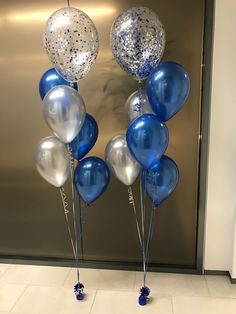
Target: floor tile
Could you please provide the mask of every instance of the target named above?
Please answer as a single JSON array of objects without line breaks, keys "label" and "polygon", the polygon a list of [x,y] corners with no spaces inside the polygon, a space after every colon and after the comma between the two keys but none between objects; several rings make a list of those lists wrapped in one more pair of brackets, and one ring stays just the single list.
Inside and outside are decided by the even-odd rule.
[{"label": "floor tile", "polygon": [[10,264],[0,264],[0,278],[10,266]]},{"label": "floor tile", "polygon": [[230,314],[235,314],[236,312],[236,300],[232,299],[221,298],[199,297],[175,296],[177,297],[173,297],[173,304],[174,314]]},{"label": "floor tile", "polygon": [[25,285],[9,284],[0,284],[0,312],[9,311],[10,311],[18,299],[22,294],[24,291],[26,287]]},{"label": "floor tile", "polygon": [[6,271],[0,278],[0,283],[6,283],[27,284],[36,285],[55,286],[59,286],[63,284],[70,271],[70,268],[62,267],[54,267],[40,266],[18,265],[11,265]]},{"label": "floor tile", "polygon": [[126,291],[105,291],[100,290],[97,293],[92,309],[91,314],[134,314],[138,313],[153,314],[173,314],[172,309],[172,302],[170,297],[158,295],[154,294],[152,298],[148,304],[144,307],[138,305],[138,293],[134,292]]},{"label": "floor tile", "polygon": [[[153,273],[149,272],[147,278],[147,285],[152,291],[156,291],[162,294],[177,295],[203,296],[208,296],[209,294],[206,282],[204,276],[192,275],[173,274],[161,273]],[[135,285],[135,289],[138,290],[142,286],[143,276],[142,272],[137,272]]]},{"label": "floor tile", "polygon": [[[80,280],[87,288],[92,289],[96,289],[113,290],[115,289],[120,290],[133,290],[134,286],[135,278],[135,272],[127,271],[107,270],[95,269],[91,269],[82,268],[80,271]],[[70,287],[74,285],[77,277],[75,269],[71,269],[70,273],[65,283],[65,287]]]},{"label": "floor tile", "polygon": [[206,280],[209,290],[211,296],[218,297],[223,297],[236,298],[236,286],[235,284],[231,284],[230,279],[226,276],[205,276]]},{"label": "floor tile", "polygon": [[89,314],[94,300],[95,295],[95,291],[86,291],[86,299],[82,301],[77,301],[74,294],[72,289],[60,287],[56,288],[51,287],[33,286],[29,286],[25,291],[21,298],[17,302],[12,311],[14,313],[37,314],[79,314],[77,313],[85,314]]}]

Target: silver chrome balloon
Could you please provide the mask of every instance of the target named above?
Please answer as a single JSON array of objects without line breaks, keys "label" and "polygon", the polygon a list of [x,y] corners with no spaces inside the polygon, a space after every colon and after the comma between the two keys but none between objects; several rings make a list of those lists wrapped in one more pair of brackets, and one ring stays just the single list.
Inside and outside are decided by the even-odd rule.
[{"label": "silver chrome balloon", "polygon": [[111,31],[111,45],[113,54],[118,64],[136,80],[142,80],[148,77],[151,72],[159,63],[164,51],[165,45],[165,30],[157,14],[152,10],[146,7],[133,7],[124,12],[119,16],[118,16],[113,25]]},{"label": "silver chrome balloon", "polygon": [[125,135],[119,135],[112,138],[106,147],[105,154],[105,159],[112,174],[123,183],[128,186],[131,186],[134,182],[139,174],[141,168],[139,164],[131,155],[128,148]]},{"label": "silver chrome balloon", "polygon": [[145,90],[141,89],[137,91],[130,95],[125,104],[125,110],[127,118],[129,123],[141,115],[145,113],[153,113],[153,111],[147,97]]},{"label": "silver chrome balloon", "polygon": [[65,85],[59,85],[50,90],[46,95],[43,100],[44,106],[44,117],[49,127],[60,140],[65,143],[69,143],[76,137],[80,130],[83,124],[86,115],[84,102],[82,98],[77,91],[70,87]]},{"label": "silver chrome balloon", "polygon": [[66,7],[58,10],[51,15],[46,23],[44,37],[44,46],[52,65],[56,68],[63,78],[70,82],[75,82],[81,79],[90,71],[91,67],[95,62],[98,53],[99,43],[97,30],[93,22],[87,14],[76,8]]},{"label": "silver chrome balloon", "polygon": [[48,182],[56,187],[62,187],[65,182],[69,176],[70,166],[70,162],[68,152],[65,144],[64,144],[55,137],[51,136],[42,139],[38,144],[35,150],[34,157],[34,163],[40,175]]}]

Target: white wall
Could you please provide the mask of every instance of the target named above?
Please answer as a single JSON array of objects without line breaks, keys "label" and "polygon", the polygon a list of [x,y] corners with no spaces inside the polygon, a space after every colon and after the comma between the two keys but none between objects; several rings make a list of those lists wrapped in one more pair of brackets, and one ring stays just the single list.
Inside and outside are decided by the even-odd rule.
[{"label": "white wall", "polygon": [[229,270],[232,277],[236,278],[236,171],[236,0],[216,0],[213,58],[212,95],[211,106],[210,139],[207,203],[205,243],[205,269],[210,270]]}]

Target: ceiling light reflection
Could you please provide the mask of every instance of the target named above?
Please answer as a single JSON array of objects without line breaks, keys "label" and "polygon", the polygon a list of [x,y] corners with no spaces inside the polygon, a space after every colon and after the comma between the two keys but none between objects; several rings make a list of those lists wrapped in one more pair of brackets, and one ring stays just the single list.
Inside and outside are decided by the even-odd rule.
[{"label": "ceiling light reflection", "polygon": [[[53,10],[51,11],[40,11],[24,12],[14,13],[10,14],[5,17],[7,21],[16,23],[37,22],[46,21],[54,11]],[[116,8],[111,6],[111,7],[103,6],[105,7],[81,7],[80,9],[85,12],[88,16],[92,17],[96,17],[113,14],[116,12]]]},{"label": "ceiling light reflection", "polygon": [[20,13],[14,14],[10,14],[6,16],[6,20],[12,22],[39,22],[43,20],[47,20],[50,16],[53,13],[49,11],[36,11],[38,12]]}]

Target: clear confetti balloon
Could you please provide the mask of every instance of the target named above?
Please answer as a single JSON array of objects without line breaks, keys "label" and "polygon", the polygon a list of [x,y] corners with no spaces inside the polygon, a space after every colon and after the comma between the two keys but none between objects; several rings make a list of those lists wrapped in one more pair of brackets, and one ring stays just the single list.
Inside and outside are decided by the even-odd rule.
[{"label": "clear confetti balloon", "polygon": [[89,72],[91,67],[94,63],[98,54],[99,42],[97,30],[92,20],[83,12],[78,9],[70,7],[66,7],[54,12],[49,18],[46,24],[44,35],[44,45],[49,58],[54,68],[56,68],[63,78],[70,82],[75,82],[81,79]]},{"label": "clear confetti balloon", "polygon": [[141,115],[145,113],[153,113],[153,111],[147,97],[146,92],[145,90],[140,88],[140,89],[130,95],[127,100],[125,104],[125,110],[128,122],[130,123],[131,122],[135,119]]},{"label": "clear confetti balloon", "polygon": [[163,54],[165,46],[165,30],[159,18],[155,12],[148,8],[144,7],[133,7],[121,14],[115,21],[112,27],[111,34],[111,41],[112,51],[117,63],[135,79],[140,80],[145,79],[158,64]]}]

